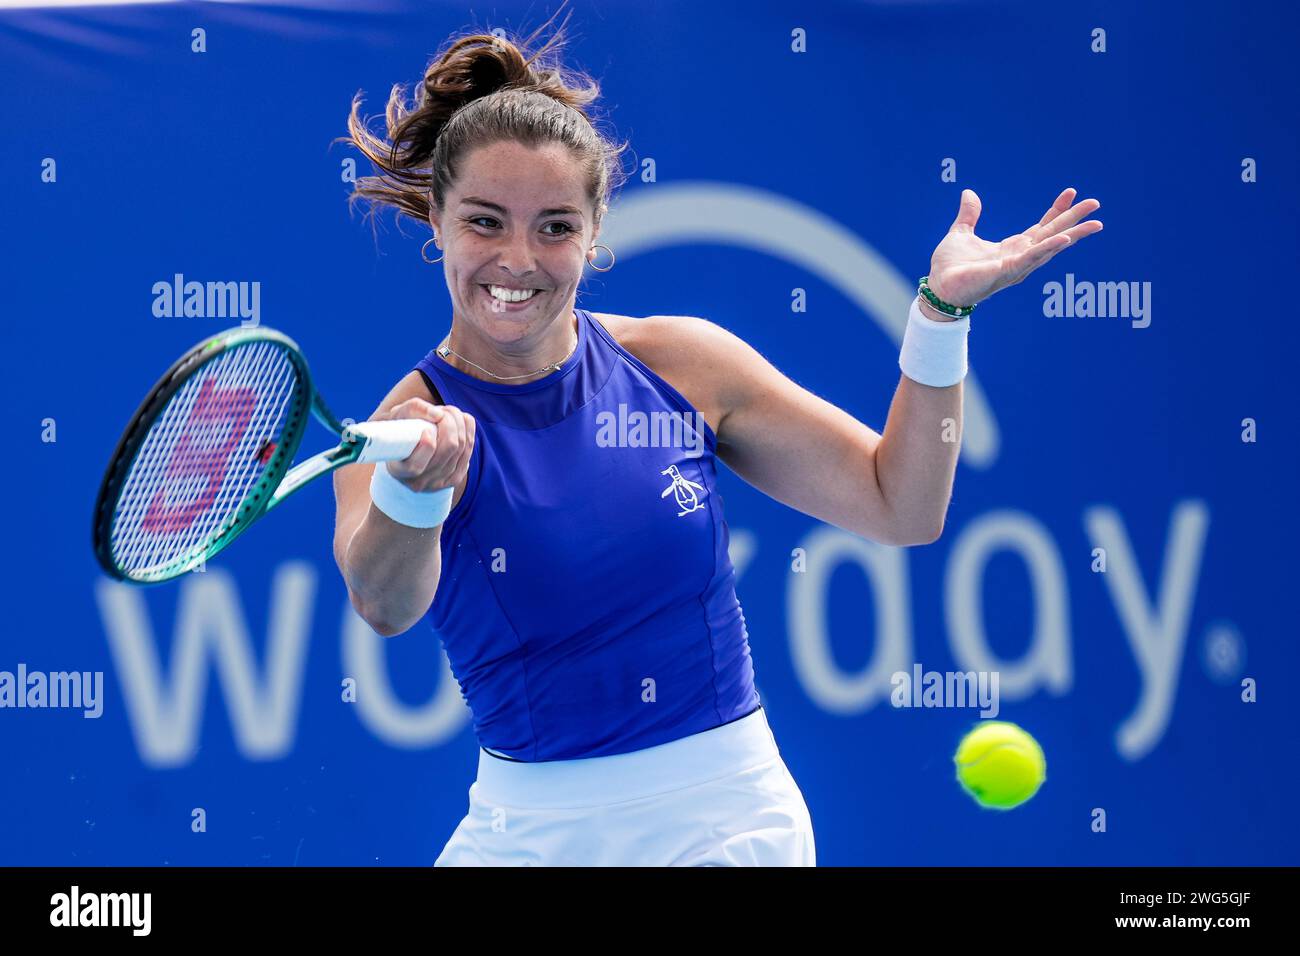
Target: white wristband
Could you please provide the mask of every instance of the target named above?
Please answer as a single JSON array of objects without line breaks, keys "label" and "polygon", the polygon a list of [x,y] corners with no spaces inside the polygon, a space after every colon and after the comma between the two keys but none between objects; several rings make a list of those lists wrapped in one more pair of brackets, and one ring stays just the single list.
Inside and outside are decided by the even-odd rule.
[{"label": "white wristband", "polygon": [[921,384],[937,387],[951,386],[963,380],[967,372],[967,337],[970,327],[970,316],[950,321],[940,321],[929,318],[921,311],[919,295],[912,303],[900,353],[899,366],[907,377]]},{"label": "white wristband", "polygon": [[389,473],[386,461],[375,465],[370,488],[371,498],[376,507],[395,522],[414,528],[432,528],[441,525],[449,515],[455,490],[452,486],[430,492],[415,492]]}]

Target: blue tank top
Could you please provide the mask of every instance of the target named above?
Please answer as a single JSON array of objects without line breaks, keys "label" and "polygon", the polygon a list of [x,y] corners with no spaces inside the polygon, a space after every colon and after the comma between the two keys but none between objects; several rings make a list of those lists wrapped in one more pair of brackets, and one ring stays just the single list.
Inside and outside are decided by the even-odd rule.
[{"label": "blue tank top", "polygon": [[426,617],[443,644],[483,748],[500,756],[532,762],[618,754],[658,745],[731,722],[758,708],[744,617],[737,599],[722,500],[716,489],[716,436],[681,394],[623,348],[589,312],[577,308],[578,347],[556,372],[520,386],[483,381],[458,370],[432,351],[417,366],[442,402],[472,414],[478,427],[465,492],[441,530],[442,566],[438,589]]}]

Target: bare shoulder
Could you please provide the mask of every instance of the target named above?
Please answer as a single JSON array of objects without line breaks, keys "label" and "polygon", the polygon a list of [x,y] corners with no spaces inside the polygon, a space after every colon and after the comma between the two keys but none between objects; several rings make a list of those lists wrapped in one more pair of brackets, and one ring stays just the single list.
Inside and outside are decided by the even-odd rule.
[{"label": "bare shoulder", "polygon": [[644,317],[632,317],[590,312],[622,347],[680,392],[694,408],[702,414],[716,434],[727,408],[727,398],[722,390],[727,379],[725,372],[728,362],[736,358],[735,338],[731,333],[706,319],[690,316],[656,315]]},{"label": "bare shoulder", "polygon": [[680,315],[656,315],[636,317],[591,312],[622,346],[642,358],[634,349],[639,349],[655,357],[688,358],[697,351],[700,345],[707,345],[710,340],[720,341],[720,336],[731,335],[726,330],[704,318]]}]

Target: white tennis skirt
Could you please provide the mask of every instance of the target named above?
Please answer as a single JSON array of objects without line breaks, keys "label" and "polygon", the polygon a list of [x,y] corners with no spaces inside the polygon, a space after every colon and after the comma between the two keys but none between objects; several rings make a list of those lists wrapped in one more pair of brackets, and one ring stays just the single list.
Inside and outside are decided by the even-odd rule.
[{"label": "white tennis skirt", "polygon": [[435,866],[815,866],[815,845],[810,815],[802,795],[780,755],[762,708],[731,723],[668,743],[625,754],[562,761],[518,762],[480,752],[477,780],[469,788],[469,809],[436,861]]}]

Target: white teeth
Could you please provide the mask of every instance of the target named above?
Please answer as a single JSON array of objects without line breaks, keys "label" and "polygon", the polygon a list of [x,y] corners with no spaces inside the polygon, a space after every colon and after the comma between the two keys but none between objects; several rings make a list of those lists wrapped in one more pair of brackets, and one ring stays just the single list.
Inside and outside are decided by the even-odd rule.
[{"label": "white teeth", "polygon": [[525,301],[535,295],[537,290],[512,290],[490,285],[487,288],[490,294],[498,300],[511,303]]}]

